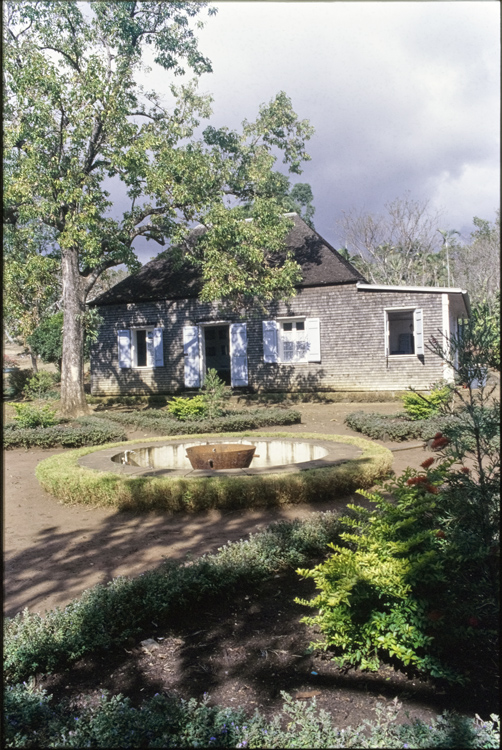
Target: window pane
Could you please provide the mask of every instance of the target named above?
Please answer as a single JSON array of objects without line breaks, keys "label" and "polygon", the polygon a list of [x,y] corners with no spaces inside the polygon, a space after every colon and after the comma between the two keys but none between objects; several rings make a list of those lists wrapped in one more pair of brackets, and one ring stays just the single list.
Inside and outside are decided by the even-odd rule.
[{"label": "window pane", "polygon": [[283,325],[283,330],[286,331],[292,331],[293,329],[293,323],[291,322],[284,322]]},{"label": "window pane", "polygon": [[305,325],[304,321],[297,321],[296,324],[296,329],[301,331],[305,330]]},{"label": "window pane", "polygon": [[295,345],[295,341],[283,341],[283,356],[285,361],[292,361],[294,357]]},{"label": "window pane", "polygon": [[208,340],[214,340],[216,337],[216,330],[217,329],[209,327],[205,329],[205,339]]},{"label": "window pane", "polygon": [[146,330],[136,330],[136,365],[140,367],[146,367],[147,363],[147,355],[146,334]]},{"label": "window pane", "polygon": [[390,355],[405,355],[414,353],[414,339],[413,310],[405,310],[401,311],[388,311],[389,338],[389,351]]}]

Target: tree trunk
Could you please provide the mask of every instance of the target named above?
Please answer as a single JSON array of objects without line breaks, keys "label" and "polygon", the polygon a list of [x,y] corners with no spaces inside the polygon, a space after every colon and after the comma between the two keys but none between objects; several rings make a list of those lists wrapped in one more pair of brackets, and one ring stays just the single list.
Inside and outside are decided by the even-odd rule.
[{"label": "tree trunk", "polygon": [[37,357],[36,356],[30,346],[29,348],[30,357],[31,359],[32,369],[35,374],[38,373]]},{"label": "tree trunk", "polygon": [[84,389],[84,357],[83,353],[84,337],[84,330],[85,294],[83,281],[80,275],[78,265],[78,252],[74,249],[65,249],[62,253],[63,308],[64,312],[62,372],[61,383],[61,412],[64,417],[74,417],[86,415],[89,411],[86,401]]}]

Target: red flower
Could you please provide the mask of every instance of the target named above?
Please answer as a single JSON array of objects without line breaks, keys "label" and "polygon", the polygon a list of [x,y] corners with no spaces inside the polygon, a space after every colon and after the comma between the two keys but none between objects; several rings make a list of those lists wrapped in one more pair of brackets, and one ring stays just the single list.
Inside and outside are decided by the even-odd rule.
[{"label": "red flower", "polygon": [[469,468],[465,466],[461,467],[461,472],[467,475],[470,474],[470,468]]},{"label": "red flower", "polygon": [[475,616],[470,616],[467,620],[469,626],[474,627],[474,628],[479,627],[480,623],[480,619]]},{"label": "red flower", "polygon": [[446,538],[446,535],[444,531],[440,530],[439,529],[436,533],[436,537],[438,538],[442,538],[442,539]]},{"label": "red flower", "polygon": [[437,432],[434,436],[435,441],[437,439],[439,439],[443,437],[443,436],[441,432]]},{"label": "red flower", "polygon": [[439,492],[438,488],[432,485],[429,484],[425,487],[428,492],[435,495],[439,493]]},{"label": "red flower", "polygon": [[440,437],[434,439],[430,446],[432,450],[438,450],[444,447],[449,444],[449,442],[448,438],[444,437]]},{"label": "red flower", "polygon": [[433,457],[429,457],[429,458],[422,462],[421,465],[422,468],[427,469],[433,464],[435,459]]}]

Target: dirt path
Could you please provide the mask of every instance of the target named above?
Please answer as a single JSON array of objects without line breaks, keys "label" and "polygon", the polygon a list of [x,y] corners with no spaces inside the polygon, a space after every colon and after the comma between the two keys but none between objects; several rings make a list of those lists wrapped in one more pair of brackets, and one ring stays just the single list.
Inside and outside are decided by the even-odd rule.
[{"label": "dirt path", "polygon": [[[334,508],[332,503],[296,506],[288,508],[225,512],[213,511],[198,515],[171,516],[161,513],[134,515],[108,510],[62,505],[40,488],[34,473],[38,461],[62,451],[54,450],[14,450],[4,452],[4,576],[4,611],[7,616],[12,616],[26,607],[41,614],[57,606],[63,607],[85,589],[121,575],[133,576],[153,568],[165,558],[179,559],[215,551],[229,540],[238,540],[276,520],[306,517],[310,512]],[[304,404],[297,407],[302,413],[302,424],[288,427],[270,428],[273,431],[333,433],[355,435],[343,422],[345,415],[357,409],[392,413],[401,409],[400,402],[372,404]],[[395,452],[394,470],[398,475],[408,466],[417,467],[426,455],[421,447]],[[387,447],[402,449],[405,444],[381,443]],[[143,437],[146,433],[129,433],[130,438]]]}]

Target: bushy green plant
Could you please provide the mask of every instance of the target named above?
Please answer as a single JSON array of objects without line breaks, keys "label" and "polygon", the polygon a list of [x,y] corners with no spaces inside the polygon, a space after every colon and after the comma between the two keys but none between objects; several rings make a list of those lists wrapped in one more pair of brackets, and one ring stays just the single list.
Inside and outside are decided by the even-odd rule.
[{"label": "bushy green plant", "polygon": [[100,445],[114,441],[126,439],[126,435],[123,429],[113,422],[95,417],[81,417],[72,425],[63,424],[47,427],[23,428],[14,423],[4,425],[3,442],[5,450],[21,447],[28,448],[34,447],[49,448],[60,446],[70,448],[77,448],[90,445]]},{"label": "bushy green plant", "polygon": [[206,693],[202,700],[181,700],[157,694],[137,707],[121,695],[111,696],[105,690],[94,705],[89,702],[78,708],[71,708],[64,702],[52,705],[50,696],[43,691],[16,684],[5,692],[4,706],[6,747],[36,747],[157,748],[161,747],[322,748],[407,748],[498,748],[500,739],[500,718],[493,714],[487,722],[447,712],[427,722],[398,723],[397,716],[402,706],[396,699],[390,704],[377,703],[375,710],[376,719],[366,719],[361,726],[338,729],[328,711],[317,708],[315,697],[310,704],[294,700],[285,691],[280,692],[284,701],[282,712],[266,719],[257,709],[252,716],[247,716],[243,709],[209,706],[210,697]]},{"label": "bushy green plant", "polygon": [[[384,493],[359,492],[375,504],[375,511],[349,504],[354,516],[340,519],[353,531],[340,534],[346,545],[331,545],[335,553],[312,570],[297,571],[304,577],[313,578],[320,593],[311,602],[302,599],[301,603],[319,610],[318,616],[304,618],[305,622],[318,625],[325,638],[315,646],[334,649],[336,660],[342,664],[357,665],[364,669],[378,670],[382,654],[395,658],[406,667],[410,665],[425,673],[452,681],[464,681],[448,665],[448,653],[437,652],[434,626],[440,618],[442,627],[457,626],[456,622],[450,623],[444,612],[445,594],[448,582],[442,550],[435,526],[438,489],[444,482],[448,464],[431,469],[425,461],[427,471],[417,473],[408,470],[398,479],[384,485]],[[441,617],[434,619],[433,612],[442,612]]]},{"label": "bushy green plant", "polygon": [[202,389],[202,396],[206,409],[206,415],[210,419],[222,416],[224,412],[223,408],[226,400],[230,397],[231,391],[219,377],[216,369],[210,367],[206,373]]},{"label": "bushy green plant", "polygon": [[147,409],[143,411],[121,412],[107,412],[103,414],[106,418],[137,429],[148,429],[164,435],[174,435],[216,432],[230,432],[241,431],[275,425],[281,425],[296,424],[301,422],[301,415],[298,411],[278,408],[272,409],[259,408],[242,411],[228,411],[226,415],[212,419],[206,418],[191,422],[174,419],[161,410],[155,409]]},{"label": "bushy green plant", "polygon": [[404,409],[409,418],[413,420],[424,420],[441,413],[451,404],[453,396],[453,389],[449,384],[444,383],[432,387],[427,396],[423,395],[412,389],[407,393],[402,396]]},{"label": "bushy green plant", "polygon": [[16,412],[14,419],[17,424],[23,428],[50,427],[58,424],[59,420],[56,415],[56,411],[47,404],[41,406],[39,405],[27,403],[16,403],[12,405]]},{"label": "bushy green plant", "polygon": [[61,367],[62,355],[62,349],[63,311],[59,311],[43,320],[27,338],[27,342],[34,354],[38,355],[44,363],[51,363],[56,365],[60,371]]},{"label": "bushy green plant", "polygon": [[389,415],[370,412],[356,411],[347,415],[344,422],[352,429],[374,439],[400,441],[416,439],[429,440],[438,432],[446,429],[448,425],[453,425],[459,422],[459,418],[454,415],[437,416],[426,419],[415,421],[405,417],[403,413]]},{"label": "bushy green plant", "polygon": [[20,396],[24,391],[27,382],[33,375],[33,371],[28,369],[15,369],[8,374],[8,389],[10,394],[14,396]]},{"label": "bushy green plant", "polygon": [[190,398],[178,397],[174,397],[169,404],[167,408],[167,411],[180,421],[197,420],[207,415],[207,407],[203,396],[199,395]]},{"label": "bushy green plant", "polygon": [[46,371],[39,371],[27,380],[24,389],[24,395],[29,398],[34,399],[38,399],[42,398],[52,391],[54,393],[53,389],[57,379],[50,373]]}]

